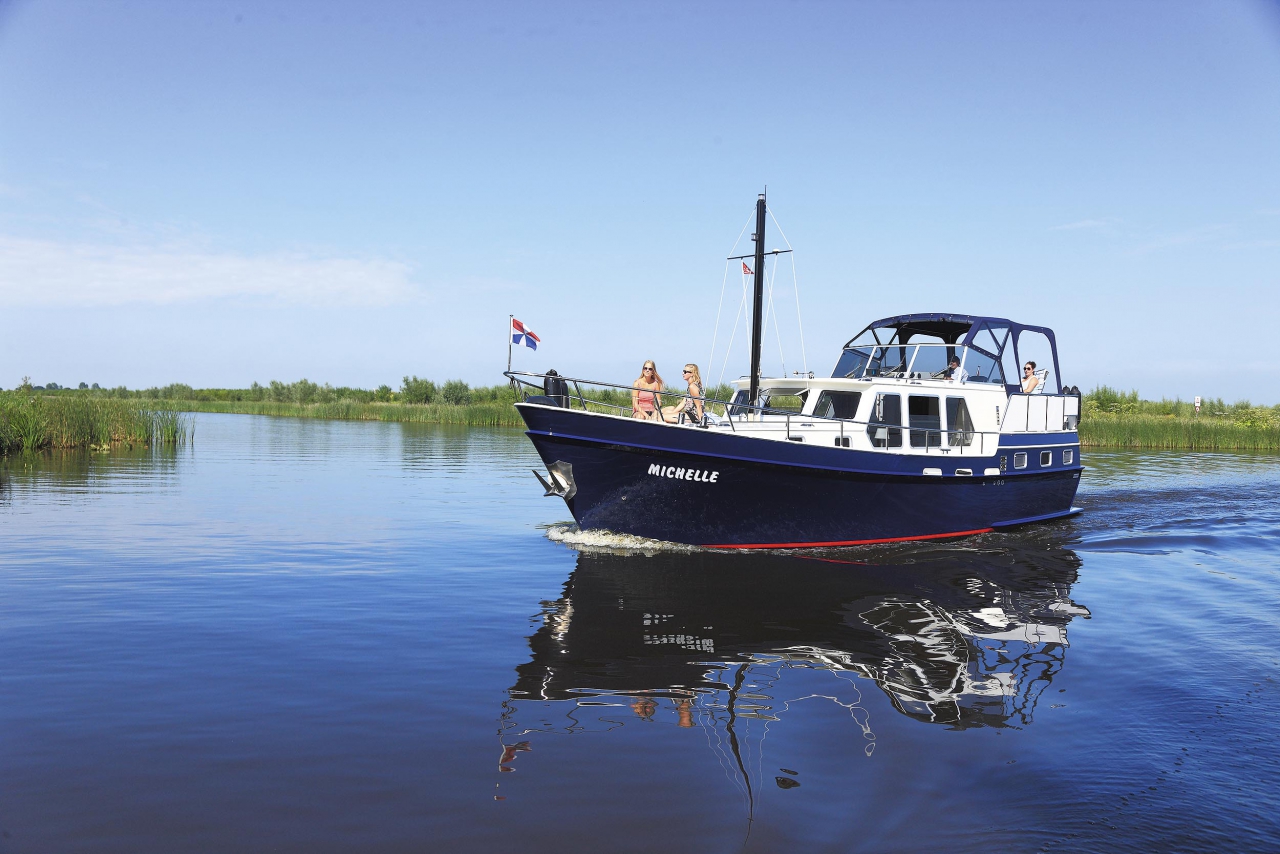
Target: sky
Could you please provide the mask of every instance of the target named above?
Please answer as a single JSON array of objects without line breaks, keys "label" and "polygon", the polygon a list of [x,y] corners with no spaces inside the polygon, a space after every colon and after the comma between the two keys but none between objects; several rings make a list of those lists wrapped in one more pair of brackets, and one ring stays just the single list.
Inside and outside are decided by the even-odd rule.
[{"label": "sky", "polygon": [[411,375],[489,385],[504,381],[509,314],[543,338],[538,351],[516,351],[514,367],[630,384],[647,358],[675,385],[687,360],[713,381],[747,372],[741,272],[726,256],[748,253],[755,196],[768,189],[767,247],[795,249],[776,264],[764,370],[831,372],[843,343],[880,316],[933,311],[994,315],[1055,329],[1065,384],[1138,389],[1145,398],[1208,396],[1280,404],[1280,2],[738,2],[726,3],[62,2],[0,0],[0,388],[32,383],[238,387],[277,379],[372,387]]}]

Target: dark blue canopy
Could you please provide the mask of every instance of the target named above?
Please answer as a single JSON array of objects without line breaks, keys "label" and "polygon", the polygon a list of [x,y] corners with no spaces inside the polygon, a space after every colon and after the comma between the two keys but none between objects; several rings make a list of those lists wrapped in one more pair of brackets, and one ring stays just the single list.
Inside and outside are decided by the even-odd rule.
[{"label": "dark blue canopy", "polygon": [[[845,349],[871,330],[880,344],[908,344],[916,335],[934,337],[945,343],[973,347],[1001,361],[1006,351],[1012,348],[1015,360],[1021,361],[1022,357],[1018,354],[1018,340],[1025,330],[1046,336],[1052,352],[1053,366],[1053,382],[1061,388],[1061,381],[1055,335],[1050,328],[1019,323],[1005,318],[943,313],[918,313],[894,316],[872,322],[846,344]],[[1008,383],[1010,391],[1015,391],[1020,387],[1015,383]],[[877,331],[892,329],[893,333],[886,335]],[[984,331],[990,331],[990,336],[979,337]]]}]

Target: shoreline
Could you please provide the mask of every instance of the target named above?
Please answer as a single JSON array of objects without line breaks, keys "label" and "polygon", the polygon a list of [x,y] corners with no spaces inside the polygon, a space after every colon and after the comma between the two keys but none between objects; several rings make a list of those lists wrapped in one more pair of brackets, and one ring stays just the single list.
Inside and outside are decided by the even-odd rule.
[{"label": "shoreline", "polygon": [[[326,402],[300,402],[236,400],[111,399],[76,395],[32,396],[4,392],[0,394],[0,453],[23,453],[25,448],[88,448],[101,451],[116,445],[181,443],[189,438],[191,427],[180,413],[240,414],[309,419],[437,424],[471,427],[522,428],[523,423],[510,400],[488,400],[465,403],[337,400]],[[1217,411],[1200,414],[1106,411],[1087,405],[1078,429],[1082,449],[1127,449],[1201,451],[1280,451],[1280,422],[1265,410],[1250,410],[1241,417]]]},{"label": "shoreline", "polygon": [[[1184,417],[1169,415],[1091,413],[1078,427],[1082,448],[1211,451],[1280,451],[1280,426],[1239,422],[1211,415]],[[445,424],[450,425],[521,428],[524,424],[511,403],[442,404],[367,403],[347,402],[305,404],[261,401],[151,401],[157,408],[166,407],[181,411],[323,419]]]}]

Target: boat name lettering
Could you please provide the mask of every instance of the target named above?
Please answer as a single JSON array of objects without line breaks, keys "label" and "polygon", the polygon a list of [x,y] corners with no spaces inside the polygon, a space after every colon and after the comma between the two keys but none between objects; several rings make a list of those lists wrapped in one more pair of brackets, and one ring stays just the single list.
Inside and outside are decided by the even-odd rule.
[{"label": "boat name lettering", "polygon": [[650,464],[647,473],[654,476],[679,479],[688,481],[714,483],[718,481],[719,472],[672,466],[665,466],[657,464]]}]

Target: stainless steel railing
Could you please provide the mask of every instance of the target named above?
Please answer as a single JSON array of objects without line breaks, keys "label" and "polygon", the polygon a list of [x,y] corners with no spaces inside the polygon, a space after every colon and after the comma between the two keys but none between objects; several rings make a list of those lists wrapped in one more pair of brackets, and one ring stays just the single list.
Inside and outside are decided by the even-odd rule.
[{"label": "stainless steel railing", "polygon": [[[736,433],[739,424],[749,423],[762,426],[780,423],[788,440],[803,441],[813,433],[793,432],[793,418],[806,428],[820,424],[829,430],[836,446],[850,448],[852,436],[865,431],[868,437],[871,450],[904,453],[946,454],[957,452],[969,455],[991,456],[998,449],[1000,433],[991,431],[926,429],[875,421],[862,421],[817,415],[806,415],[790,410],[703,397],[704,412],[712,414],[717,420],[709,425],[704,417],[704,426],[727,426]],[[621,391],[630,394],[634,386],[571,377],[530,372],[504,371],[516,393],[526,400],[531,396],[546,396],[546,381],[549,377],[565,384],[562,406],[583,411],[629,418],[633,407],[593,398],[583,392],[582,386]],[[673,391],[663,391],[656,394],[679,399],[699,399],[690,394]],[[670,423],[661,412],[660,401],[655,401],[655,410],[663,423]],[[723,411],[719,414],[712,412],[711,405],[719,406]],[[779,421],[765,421],[765,417],[777,417]],[[922,445],[913,441],[922,436]]]}]

